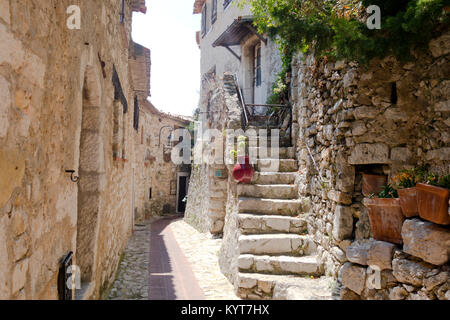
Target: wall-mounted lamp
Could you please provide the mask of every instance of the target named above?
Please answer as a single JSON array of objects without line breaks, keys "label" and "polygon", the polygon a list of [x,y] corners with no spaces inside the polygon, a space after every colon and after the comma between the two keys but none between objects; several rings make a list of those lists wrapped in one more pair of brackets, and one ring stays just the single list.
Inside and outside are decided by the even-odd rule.
[{"label": "wall-mounted lamp", "polygon": [[71,175],[71,181],[75,183],[77,183],[78,182],[80,178],[79,177],[74,175],[75,171],[76,170],[66,170],[66,173],[70,173]]}]

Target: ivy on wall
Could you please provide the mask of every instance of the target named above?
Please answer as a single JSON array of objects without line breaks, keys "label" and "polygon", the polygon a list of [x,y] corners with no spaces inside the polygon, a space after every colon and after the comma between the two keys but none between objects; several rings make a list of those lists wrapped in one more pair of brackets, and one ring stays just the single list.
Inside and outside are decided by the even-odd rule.
[{"label": "ivy on wall", "polygon": [[[383,58],[390,55],[396,56],[400,60],[406,60],[411,58],[411,49],[425,49],[430,41],[449,26],[450,18],[450,0],[364,0],[360,1],[352,0],[243,0],[250,3],[255,19],[255,23],[260,32],[267,33],[280,44],[287,61],[292,53],[298,50],[305,51],[312,48],[316,56],[324,56],[337,59],[346,59],[350,61],[357,61],[363,64],[367,63],[374,58]],[[381,29],[369,29],[365,21],[370,15],[366,12],[366,8],[372,5],[377,5],[381,10]]]},{"label": "ivy on wall", "polygon": [[[261,33],[266,33],[277,42],[280,47],[283,65],[283,69],[273,87],[273,95],[269,98],[268,103],[276,103],[284,100],[287,93],[286,79],[293,56],[296,52],[301,51],[305,53],[309,51],[314,52],[315,56],[335,60],[345,59],[349,61],[356,61],[365,66],[374,58],[384,58],[388,56],[394,56],[401,61],[412,59],[411,50],[421,50],[426,49],[430,40],[437,36],[449,27],[450,17],[450,0],[295,0],[241,0],[241,5],[250,3],[256,26]],[[367,19],[371,17],[366,8],[375,5],[380,7],[381,29],[370,29],[367,24]]]}]

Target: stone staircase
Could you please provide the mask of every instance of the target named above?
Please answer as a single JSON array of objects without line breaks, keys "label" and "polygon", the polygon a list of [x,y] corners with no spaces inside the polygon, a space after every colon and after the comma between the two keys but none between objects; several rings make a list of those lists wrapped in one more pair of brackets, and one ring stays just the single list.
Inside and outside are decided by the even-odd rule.
[{"label": "stone staircase", "polygon": [[[316,246],[307,233],[307,222],[302,216],[302,205],[298,197],[298,191],[295,182],[295,173],[297,169],[297,162],[294,158],[294,148],[280,148],[280,159],[264,159],[258,160],[253,184],[239,184],[237,189],[239,198],[239,217],[238,221],[240,230],[239,247],[237,293],[243,299],[331,299],[331,292],[328,282],[321,278],[321,267],[316,258]],[[279,172],[270,172],[271,168],[279,168]]]}]

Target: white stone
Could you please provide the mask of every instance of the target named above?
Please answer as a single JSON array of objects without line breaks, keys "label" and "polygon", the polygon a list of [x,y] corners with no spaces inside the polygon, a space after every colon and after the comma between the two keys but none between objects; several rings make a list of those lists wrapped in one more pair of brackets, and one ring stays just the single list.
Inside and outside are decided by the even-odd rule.
[{"label": "white stone", "polygon": [[9,109],[11,104],[11,100],[9,88],[9,84],[5,78],[0,75],[0,138],[2,138],[6,137],[9,125],[8,114],[9,116]]},{"label": "white stone", "polygon": [[420,258],[427,262],[437,265],[442,265],[448,262],[450,249],[450,231],[444,228],[430,222],[426,222],[418,219],[411,219],[404,222],[402,229],[402,237],[404,242],[404,246],[403,250],[407,253]]},{"label": "white stone", "polygon": [[353,229],[353,216],[351,207],[348,207],[339,205],[336,207],[333,226],[333,238],[340,241],[346,238],[351,237]]},{"label": "white stone", "polygon": [[415,286],[422,286],[424,278],[432,269],[423,263],[416,262],[404,259],[394,259],[392,263],[394,277],[400,282],[414,285]]},{"label": "white stone", "polygon": [[450,112],[450,100],[446,100],[448,101],[443,101],[436,103],[435,107],[435,111],[442,112]]},{"label": "white stone", "polygon": [[380,143],[374,144],[360,144],[356,145],[351,154],[349,158],[349,164],[355,165],[360,164],[379,164],[388,163],[389,155],[389,148],[387,145]]},{"label": "white stone", "polygon": [[246,270],[250,269],[253,264],[253,260],[252,255],[240,255],[238,259],[238,267],[241,269]]},{"label": "white stone", "polygon": [[239,280],[239,287],[241,288],[245,288],[250,289],[256,286],[257,285],[257,281],[258,280],[247,277],[240,277]]},{"label": "white stone", "polygon": [[26,281],[26,276],[28,269],[28,259],[25,259],[16,264],[16,265],[13,272],[12,279],[12,290],[13,294],[24,288]]},{"label": "white stone", "polygon": [[0,18],[4,20],[7,24],[10,24],[10,13],[9,0],[0,0]]},{"label": "white stone", "polygon": [[444,148],[433,150],[428,151],[426,155],[426,159],[429,161],[434,160],[446,161],[450,160],[450,149],[449,147],[445,147],[447,148]]},{"label": "white stone", "polygon": [[429,47],[432,54],[435,58],[449,53],[450,51],[450,35],[446,34],[436,39],[431,40],[429,44]]},{"label": "white stone", "polygon": [[349,289],[360,295],[364,289],[365,284],[366,280],[366,268],[355,265],[351,263],[347,262],[343,266],[340,271],[340,276],[342,280],[342,284]]},{"label": "white stone", "polygon": [[391,157],[390,157],[392,161],[400,161],[404,162],[408,161],[411,156],[410,152],[409,152],[408,148],[398,147],[397,148],[393,148],[391,151]]},{"label": "white stone", "polygon": [[390,271],[392,268],[392,260],[394,252],[395,246],[394,244],[382,241],[372,241],[369,250],[367,264],[370,266],[377,266],[381,270],[389,269]]},{"label": "white stone", "polygon": [[354,242],[349,246],[347,247],[346,252],[347,258],[350,262],[355,263],[366,266],[368,265],[368,259],[371,242],[368,240],[359,240]]}]

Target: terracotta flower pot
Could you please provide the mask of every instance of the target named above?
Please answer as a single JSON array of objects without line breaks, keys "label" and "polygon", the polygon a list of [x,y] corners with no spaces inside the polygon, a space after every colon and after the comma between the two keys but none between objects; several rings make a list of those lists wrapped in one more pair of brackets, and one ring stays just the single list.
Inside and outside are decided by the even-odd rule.
[{"label": "terracotta flower pot", "polygon": [[425,184],[418,183],[416,187],[417,189],[417,200],[419,213],[420,217],[424,219],[432,222],[437,224],[446,225],[450,225],[450,215],[448,214],[449,202],[449,198],[450,190],[443,188]]},{"label": "terracotta flower pot", "polygon": [[402,226],[405,218],[402,212],[399,200],[396,198],[392,199],[380,198],[368,199],[364,199],[364,204],[368,210],[369,217],[373,238],[377,240],[390,242],[397,244],[403,244],[401,233]]},{"label": "terracotta flower pot", "polygon": [[[244,158],[238,157],[239,161],[238,162],[233,169],[232,175],[235,180],[235,181],[243,183],[251,183],[252,180],[254,175],[254,170],[253,166],[249,163],[249,158],[250,157],[246,156]],[[239,163],[244,161],[244,164]]]},{"label": "terracotta flower pot", "polygon": [[419,215],[418,211],[417,200],[417,190],[415,187],[411,187],[413,188],[399,189],[398,192],[400,201],[400,205],[403,213],[406,217],[410,218],[411,217],[417,216]]},{"label": "terracotta flower pot", "polygon": [[384,175],[363,174],[362,183],[362,192],[364,196],[368,197],[372,194],[379,194],[387,183],[387,177],[388,176]]}]

